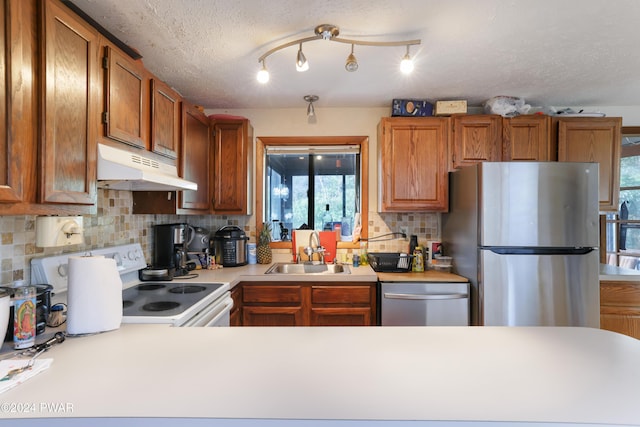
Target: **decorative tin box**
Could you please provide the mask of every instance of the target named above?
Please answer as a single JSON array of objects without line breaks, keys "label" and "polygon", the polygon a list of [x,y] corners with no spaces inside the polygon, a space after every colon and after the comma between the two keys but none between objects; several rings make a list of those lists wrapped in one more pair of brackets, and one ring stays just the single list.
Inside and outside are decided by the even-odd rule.
[{"label": "decorative tin box", "polygon": [[467,100],[453,100],[451,101],[436,101],[435,115],[467,114]]},{"label": "decorative tin box", "polygon": [[393,99],[392,108],[392,116],[418,117],[433,116],[433,105],[425,100],[397,99]]}]

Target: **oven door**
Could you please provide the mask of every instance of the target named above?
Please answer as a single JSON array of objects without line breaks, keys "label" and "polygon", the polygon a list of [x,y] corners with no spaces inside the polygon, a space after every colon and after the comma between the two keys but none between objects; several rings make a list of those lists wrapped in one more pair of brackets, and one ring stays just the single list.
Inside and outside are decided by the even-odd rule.
[{"label": "oven door", "polygon": [[191,318],[179,327],[226,327],[230,326],[230,312],[234,304],[229,292],[225,292],[222,296],[204,308]]}]

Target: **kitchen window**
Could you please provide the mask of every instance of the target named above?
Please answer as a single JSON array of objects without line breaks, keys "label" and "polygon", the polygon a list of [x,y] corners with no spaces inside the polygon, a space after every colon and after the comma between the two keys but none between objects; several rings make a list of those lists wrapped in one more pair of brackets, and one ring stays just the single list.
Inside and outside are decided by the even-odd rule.
[{"label": "kitchen window", "polygon": [[[259,137],[256,144],[257,156],[257,186],[262,197],[257,197],[257,230],[261,230],[263,222],[270,221],[279,235],[281,227],[289,230],[288,237],[291,238],[291,230],[299,228],[304,224],[317,230],[323,230],[326,208],[328,204],[332,225],[340,224],[343,218],[347,218],[352,228],[355,213],[360,212],[362,216],[361,224],[366,224],[368,203],[367,197],[368,179],[367,169],[368,137]],[[289,247],[290,243],[273,242],[271,247]],[[340,242],[339,247],[349,247],[353,244]],[[366,237],[367,229],[363,227],[362,236]]]},{"label": "kitchen window", "polygon": [[623,127],[623,132],[620,169],[620,190],[619,197],[620,203],[618,212],[606,214],[606,239],[607,263],[633,269],[640,269],[640,128]]}]

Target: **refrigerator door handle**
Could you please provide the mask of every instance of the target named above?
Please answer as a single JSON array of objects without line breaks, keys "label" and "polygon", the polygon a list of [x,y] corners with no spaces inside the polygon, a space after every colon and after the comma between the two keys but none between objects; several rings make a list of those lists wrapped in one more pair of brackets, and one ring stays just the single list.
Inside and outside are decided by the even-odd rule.
[{"label": "refrigerator door handle", "polygon": [[440,300],[457,299],[461,299],[468,298],[468,294],[462,293],[438,294],[415,294],[393,293],[384,293],[384,298],[391,299],[414,300]]},{"label": "refrigerator door handle", "polygon": [[494,253],[501,255],[585,255],[597,249],[590,247],[485,247],[481,249],[487,249]]}]

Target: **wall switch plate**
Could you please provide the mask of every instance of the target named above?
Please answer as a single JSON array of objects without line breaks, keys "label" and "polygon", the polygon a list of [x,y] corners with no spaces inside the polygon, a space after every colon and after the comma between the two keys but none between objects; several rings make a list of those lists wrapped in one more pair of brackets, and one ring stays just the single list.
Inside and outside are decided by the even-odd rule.
[{"label": "wall switch plate", "polygon": [[50,216],[38,216],[36,219],[36,247],[55,247],[79,244],[83,243],[83,216],[68,217]]}]

